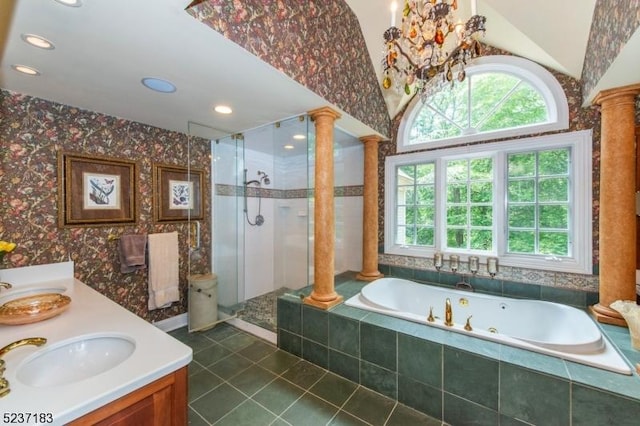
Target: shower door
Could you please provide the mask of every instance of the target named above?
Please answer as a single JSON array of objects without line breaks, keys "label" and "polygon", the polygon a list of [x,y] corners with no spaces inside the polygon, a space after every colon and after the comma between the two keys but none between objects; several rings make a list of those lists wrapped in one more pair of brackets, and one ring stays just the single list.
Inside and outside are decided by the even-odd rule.
[{"label": "shower door", "polygon": [[243,184],[244,156],[244,141],[241,135],[232,135],[213,142],[211,146],[212,158],[213,239],[212,264],[218,277],[218,305],[220,319],[233,315],[244,306],[244,218],[242,190]]}]

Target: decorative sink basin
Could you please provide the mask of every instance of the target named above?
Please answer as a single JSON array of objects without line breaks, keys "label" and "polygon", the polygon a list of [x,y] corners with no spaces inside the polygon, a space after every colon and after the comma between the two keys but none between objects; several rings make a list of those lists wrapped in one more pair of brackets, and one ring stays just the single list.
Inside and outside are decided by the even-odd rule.
[{"label": "decorative sink basin", "polygon": [[47,346],[25,359],[18,368],[16,376],[19,381],[26,385],[36,387],[49,387],[75,383],[101,374],[117,366],[131,356],[135,349],[135,342],[129,337],[118,334],[100,334],[96,335],[84,335]]}]

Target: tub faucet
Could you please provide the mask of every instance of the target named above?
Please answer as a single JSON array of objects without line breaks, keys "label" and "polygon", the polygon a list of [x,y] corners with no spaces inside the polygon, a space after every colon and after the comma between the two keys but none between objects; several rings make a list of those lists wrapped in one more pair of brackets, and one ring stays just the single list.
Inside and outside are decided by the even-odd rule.
[{"label": "tub faucet", "polygon": [[445,323],[444,321],[445,326],[452,326],[454,325],[453,320],[453,316],[451,302],[449,298],[447,298],[445,302]]},{"label": "tub faucet", "polygon": [[2,288],[7,289],[11,289],[12,287],[13,286],[9,283],[5,282],[0,282],[0,289]]}]

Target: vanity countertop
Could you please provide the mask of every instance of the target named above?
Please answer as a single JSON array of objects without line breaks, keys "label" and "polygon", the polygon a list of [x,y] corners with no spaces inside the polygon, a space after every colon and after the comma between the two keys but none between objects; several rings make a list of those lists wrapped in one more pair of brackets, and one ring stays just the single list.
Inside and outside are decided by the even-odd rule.
[{"label": "vanity countertop", "polygon": [[[6,270],[0,271],[0,281],[12,282],[14,289],[0,292],[0,301],[12,292],[30,287],[39,288],[65,288],[64,294],[72,298],[69,308],[58,316],[36,323],[21,325],[0,325],[0,347],[21,339],[32,337],[45,337],[48,343],[39,347],[28,345],[16,348],[2,356],[6,363],[5,377],[9,382],[11,393],[0,399],[1,425],[9,420],[4,418],[6,413],[31,414],[30,423],[22,420],[21,424],[64,424],[98,408],[187,365],[192,360],[192,350],[163,331],[127,310],[73,277],[73,262],[66,262],[55,267],[53,273],[41,272],[36,275],[50,279],[34,280],[31,271],[28,279],[22,281],[21,274],[13,274]],[[22,365],[34,358],[36,354],[64,341],[73,340],[79,336],[90,337],[100,335],[116,335],[125,337],[135,343],[135,351],[120,364],[103,373],[72,383],[47,387],[36,387],[23,384],[16,375]],[[38,418],[47,419],[40,423],[33,420],[33,414],[45,413]],[[17,284],[10,279],[23,282]],[[72,276],[67,276],[70,268]]]}]

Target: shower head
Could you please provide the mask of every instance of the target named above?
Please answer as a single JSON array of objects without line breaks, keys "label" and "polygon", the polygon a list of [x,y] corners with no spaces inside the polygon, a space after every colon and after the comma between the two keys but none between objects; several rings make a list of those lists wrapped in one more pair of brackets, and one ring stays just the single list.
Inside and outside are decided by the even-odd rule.
[{"label": "shower head", "polygon": [[270,184],[270,180],[268,176],[265,172],[261,171],[258,171],[258,176],[262,176],[260,177],[260,181],[266,185],[268,185]]}]

